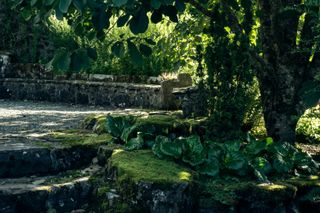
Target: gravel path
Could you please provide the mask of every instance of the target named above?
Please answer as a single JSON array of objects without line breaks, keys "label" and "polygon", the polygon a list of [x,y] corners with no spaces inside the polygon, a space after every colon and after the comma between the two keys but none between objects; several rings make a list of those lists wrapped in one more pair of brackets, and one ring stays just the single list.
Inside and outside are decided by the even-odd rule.
[{"label": "gravel path", "polygon": [[76,128],[85,117],[90,114],[106,114],[110,113],[129,114],[144,114],[144,111],[131,109],[119,110],[109,108],[86,106],[81,106],[56,103],[21,101],[16,101],[0,100],[0,139],[21,137],[25,138],[36,137],[41,134],[47,133],[53,130]]}]

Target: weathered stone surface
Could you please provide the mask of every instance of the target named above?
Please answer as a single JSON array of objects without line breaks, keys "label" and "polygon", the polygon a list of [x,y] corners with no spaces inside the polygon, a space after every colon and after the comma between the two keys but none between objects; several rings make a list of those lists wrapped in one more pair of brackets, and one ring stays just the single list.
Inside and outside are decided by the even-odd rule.
[{"label": "weathered stone surface", "polygon": [[[202,116],[206,116],[208,113],[207,108],[208,104],[206,99],[207,95],[206,94],[201,94],[198,87],[183,87],[181,88],[177,88],[173,89],[173,94],[179,101],[179,103],[183,112],[184,117],[190,117],[195,116],[193,117]],[[205,91],[202,91],[202,93],[205,93]]]},{"label": "weathered stone surface", "polygon": [[87,203],[91,195],[92,189],[92,185],[89,180],[90,176],[96,172],[98,168],[93,167],[80,171],[76,171],[67,173],[56,176],[36,177],[27,177],[15,179],[0,179],[0,213],[48,212],[71,212],[72,210],[79,209],[86,203]]},{"label": "weathered stone surface", "polygon": [[81,104],[97,105],[128,108],[129,107],[158,108],[161,106],[161,87],[158,85],[142,85],[138,84],[116,83],[93,82],[62,80],[59,81],[49,80],[17,79],[14,78],[10,79],[0,79],[0,90],[9,91],[12,99],[58,102]]},{"label": "weathered stone surface", "polygon": [[0,178],[17,177],[38,174],[50,174],[59,172],[71,169],[79,168],[86,165],[90,164],[93,157],[95,157],[99,146],[81,146],[81,145],[64,148],[63,147],[59,148],[41,147],[41,146],[20,143],[16,144],[11,144],[0,148]]},{"label": "weathered stone surface", "polygon": [[193,177],[189,170],[183,166],[179,166],[172,162],[161,160],[156,157],[148,150],[142,150],[134,152],[127,152],[116,149],[113,153],[108,163],[108,177],[115,181],[117,186],[117,192],[121,197],[122,201],[128,204],[133,210],[142,212],[165,213],[188,212],[194,212],[195,200],[196,192],[192,181]]}]

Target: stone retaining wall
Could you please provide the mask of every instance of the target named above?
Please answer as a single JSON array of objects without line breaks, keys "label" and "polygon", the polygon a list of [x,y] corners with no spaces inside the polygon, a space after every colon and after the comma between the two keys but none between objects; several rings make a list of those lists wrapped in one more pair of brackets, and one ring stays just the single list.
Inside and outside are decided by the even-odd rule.
[{"label": "stone retaining wall", "polygon": [[179,74],[177,79],[168,80],[164,80],[159,77],[135,76],[121,76],[86,74],[69,74],[57,75],[42,65],[38,64],[10,64],[10,53],[6,52],[0,52],[0,99],[9,99],[45,101],[95,105],[118,107],[125,107],[127,108],[134,107],[160,109],[177,109],[180,107],[179,102],[176,97],[171,94],[174,88],[184,87],[192,85],[192,80],[190,76],[186,74]]},{"label": "stone retaining wall", "polygon": [[10,78],[0,79],[0,98],[7,98],[23,100],[29,100],[44,101],[83,104],[119,107],[131,107],[154,108],[162,108],[162,94],[160,85],[152,85],[117,83],[94,82],[74,80],[41,80]]}]

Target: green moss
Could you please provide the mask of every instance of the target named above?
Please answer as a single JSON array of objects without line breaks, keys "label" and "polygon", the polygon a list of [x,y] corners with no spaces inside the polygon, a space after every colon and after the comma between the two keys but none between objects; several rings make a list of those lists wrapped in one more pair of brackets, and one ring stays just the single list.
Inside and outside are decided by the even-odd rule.
[{"label": "green moss", "polygon": [[318,176],[308,176],[310,177],[302,178],[291,178],[285,181],[285,182],[293,185],[299,188],[310,187],[320,187],[320,177]]},{"label": "green moss", "polygon": [[50,134],[45,137],[46,141],[49,141],[47,142],[34,142],[35,145],[47,148],[52,148],[57,146],[70,147],[80,145],[96,145],[107,144],[113,141],[113,137],[111,135],[107,134],[103,134],[99,135],[88,131],[80,130],[66,130],[62,131],[57,131]]},{"label": "green moss", "polygon": [[118,181],[129,179],[135,182],[144,181],[156,183],[169,183],[188,182],[192,181],[193,177],[192,171],[171,161],[167,160],[162,160],[158,158],[149,150],[141,150],[128,152],[120,149],[115,150],[109,162],[111,167],[117,169]]},{"label": "green moss", "polygon": [[46,184],[57,184],[70,182],[77,178],[83,177],[84,175],[81,170],[68,170],[70,171],[63,172],[59,174],[54,177],[50,178],[45,181]]},{"label": "green moss", "polygon": [[288,198],[293,198],[295,194],[297,189],[292,185],[285,183],[263,184],[252,181],[234,181],[217,179],[215,180],[211,180],[207,182],[202,185],[202,189],[205,193],[209,194],[212,199],[226,205],[232,206],[237,205],[243,200],[252,202],[256,205],[262,200],[267,203],[275,203],[278,201],[282,201]]}]

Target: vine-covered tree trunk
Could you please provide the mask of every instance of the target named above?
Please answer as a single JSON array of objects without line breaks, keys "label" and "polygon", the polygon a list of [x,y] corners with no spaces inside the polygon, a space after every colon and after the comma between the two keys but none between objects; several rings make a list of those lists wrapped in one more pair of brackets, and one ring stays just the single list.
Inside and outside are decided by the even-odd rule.
[{"label": "vine-covered tree trunk", "polygon": [[300,2],[296,0],[287,0],[283,1],[273,0],[260,0],[259,5],[262,12],[260,34],[260,38],[262,43],[263,57],[265,64],[258,72],[258,76],[260,83],[260,88],[265,122],[268,135],[279,141],[286,141],[291,143],[295,143],[295,130],[298,119],[304,112],[298,92],[301,88],[308,77],[307,73],[310,55],[305,54],[293,51],[296,47],[296,38],[300,14],[296,10],[284,11],[285,7],[292,6]]}]

